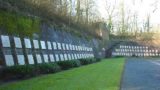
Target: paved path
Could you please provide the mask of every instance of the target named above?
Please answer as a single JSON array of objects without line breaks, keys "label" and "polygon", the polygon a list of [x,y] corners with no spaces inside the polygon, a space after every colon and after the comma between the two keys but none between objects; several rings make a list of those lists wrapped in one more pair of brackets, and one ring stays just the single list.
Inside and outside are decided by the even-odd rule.
[{"label": "paved path", "polygon": [[144,60],[135,58],[131,58],[127,60],[124,73],[122,80],[121,86],[121,90],[160,90],[160,60]]}]

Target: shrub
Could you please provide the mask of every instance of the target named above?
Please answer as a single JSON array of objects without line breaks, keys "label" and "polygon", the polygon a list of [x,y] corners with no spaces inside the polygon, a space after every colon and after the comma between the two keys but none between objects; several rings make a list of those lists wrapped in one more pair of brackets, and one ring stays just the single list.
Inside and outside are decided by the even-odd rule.
[{"label": "shrub", "polygon": [[34,66],[30,65],[26,65],[20,66],[16,65],[18,66],[7,67],[2,70],[2,77],[6,77],[6,79],[10,79],[10,78],[14,79],[18,79],[30,77],[34,75],[33,73],[34,71]]},{"label": "shrub", "polygon": [[61,67],[61,69],[65,70],[75,67],[79,67],[81,65],[79,61],[77,60],[72,60],[68,61],[60,61],[56,63]]},{"label": "shrub", "polygon": [[57,64],[53,63],[46,63],[42,64],[36,65],[36,73],[41,74],[53,73],[57,72],[61,70],[59,66]]},{"label": "shrub", "polygon": [[89,59],[81,59],[78,61],[80,61],[82,65],[86,65],[91,63],[92,61]]},{"label": "shrub", "polygon": [[102,60],[100,58],[96,58],[96,62],[100,62]]}]

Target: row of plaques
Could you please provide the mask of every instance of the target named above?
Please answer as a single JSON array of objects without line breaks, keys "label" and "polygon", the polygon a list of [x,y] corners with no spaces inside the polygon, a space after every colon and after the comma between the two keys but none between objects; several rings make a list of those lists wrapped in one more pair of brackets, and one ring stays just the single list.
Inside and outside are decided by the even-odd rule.
[{"label": "row of plaques", "polygon": [[[36,40],[33,40],[33,47],[36,49],[40,49],[45,50],[43,49],[53,50],[51,49],[58,50],[56,49],[61,50],[69,50],[84,51],[93,51],[93,49],[89,47],[74,45],[64,43],[54,42],[46,41],[48,42]],[[11,47],[11,45],[10,41],[9,36],[7,36],[1,35],[2,47],[7,48]],[[22,48],[22,43],[20,38],[18,37],[14,37],[14,41],[16,49],[17,48]],[[24,42],[25,48],[29,48],[28,49],[32,48],[31,40],[27,38],[24,38]]]},{"label": "row of plaques", "polygon": [[[54,62],[59,61],[72,60],[83,59],[90,58],[94,58],[94,55],[92,54],[54,54],[56,55],[52,54],[47,55],[49,54],[42,54],[44,55],[38,54],[36,54],[36,62],[37,64],[44,63]],[[7,66],[13,66],[15,65],[15,61],[13,57],[13,55],[5,55],[5,62]],[[26,64],[25,60],[24,55],[17,55],[18,61],[18,65],[24,65]],[[28,64],[35,64],[35,59],[34,61],[33,55],[27,55],[28,57]]]},{"label": "row of plaques", "polygon": [[145,57],[150,56],[160,56],[160,54],[156,53],[122,53],[112,52],[112,56],[147,56]]},{"label": "row of plaques", "polygon": [[153,49],[115,49],[115,52],[149,52],[158,53],[160,51]]},{"label": "row of plaques", "polygon": [[[74,60],[84,58],[93,58],[94,56],[92,51],[94,50],[92,48],[80,46],[68,44],[55,42],[49,42],[51,41],[44,42],[46,41],[33,40],[33,46],[32,48],[32,43],[30,39],[26,38],[22,39],[24,40],[24,44],[25,50],[26,53],[23,53],[22,41],[21,40],[19,37],[13,37],[13,41],[15,48],[16,49],[13,49],[11,44],[12,42],[11,40],[10,42],[10,37],[8,36],[1,35],[1,45],[2,45],[1,49],[3,53],[3,56],[5,60],[5,64],[8,66],[12,66],[17,64],[20,65],[31,64],[40,63],[44,63],[53,62],[61,60]],[[32,52],[34,52],[31,50],[29,50],[33,48],[35,49],[33,50],[74,50],[81,51],[80,54],[75,54],[73,51],[72,53],[74,54],[60,54],[54,53],[56,54],[50,53],[37,53],[33,54]],[[15,54],[13,54],[12,50],[16,50],[15,51]],[[81,53],[85,51],[85,54],[83,53],[84,54]],[[16,56],[16,61],[15,59]],[[26,60],[27,57],[27,62]],[[36,57],[36,61],[35,59]]]},{"label": "row of plaques", "polygon": [[146,46],[138,46],[134,45],[136,46],[128,45],[120,45],[121,50],[122,48],[135,49],[148,49],[148,47]]}]

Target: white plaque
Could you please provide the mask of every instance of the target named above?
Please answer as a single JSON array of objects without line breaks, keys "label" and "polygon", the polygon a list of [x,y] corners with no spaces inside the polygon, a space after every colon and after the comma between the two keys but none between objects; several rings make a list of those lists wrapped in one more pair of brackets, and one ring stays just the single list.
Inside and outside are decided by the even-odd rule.
[{"label": "white plaque", "polygon": [[14,37],[14,41],[16,49],[17,48],[22,48],[22,44],[20,38],[16,37]]},{"label": "white plaque", "polygon": [[44,62],[47,63],[49,62],[48,57],[49,56],[45,54],[43,55],[44,59]]},{"label": "white plaque", "polygon": [[72,46],[73,45],[69,44],[69,50],[72,50]]},{"label": "white plaque", "polygon": [[67,60],[68,60],[67,55],[68,54],[64,54],[64,59]]},{"label": "white plaque", "polygon": [[75,58],[73,53],[71,56],[73,61]]},{"label": "white plaque", "polygon": [[63,54],[60,54],[60,57],[61,61],[64,61],[64,58]]},{"label": "white plaque", "polygon": [[56,54],[55,53],[56,61],[59,61],[59,56],[60,55]]},{"label": "white plaque", "polygon": [[61,44],[62,43],[57,43],[59,51],[60,50],[62,49]]},{"label": "white plaque", "polygon": [[36,54],[37,63],[40,63],[38,64],[42,63],[42,59],[40,54]]},{"label": "white plaque", "polygon": [[17,55],[18,63],[20,65],[25,65],[25,60],[24,55]]},{"label": "white plaque", "polygon": [[56,42],[53,42],[53,49],[56,50],[57,49],[57,45]]},{"label": "white plaque", "polygon": [[55,62],[53,54],[51,54],[49,55],[50,59],[51,62]]},{"label": "white plaque", "polygon": [[74,55],[75,59],[78,59],[77,55],[75,53]]},{"label": "white plaque", "polygon": [[40,41],[41,45],[42,50],[43,49],[46,49],[46,45],[45,41]]},{"label": "white plaque", "polygon": [[66,44],[62,43],[63,50],[66,50],[65,45]]},{"label": "white plaque", "polygon": [[70,45],[66,44],[66,50],[69,50],[69,46]]},{"label": "white plaque", "polygon": [[24,39],[25,47],[26,48],[31,48],[31,43],[30,39]]},{"label": "white plaque", "polygon": [[49,51],[50,50],[52,50],[52,47],[51,42],[48,41],[47,43]]},{"label": "white plaque", "polygon": [[72,60],[71,56],[72,55],[68,54],[68,59],[71,60]]},{"label": "white plaque", "polygon": [[11,47],[10,40],[9,41],[9,36],[1,36],[2,44],[3,47]]},{"label": "white plaque", "polygon": [[12,55],[5,55],[5,61],[7,66],[14,66],[14,62],[13,57]]},{"label": "white plaque", "polygon": [[34,64],[34,62],[33,55],[28,55],[28,60],[29,64]]},{"label": "white plaque", "polygon": [[39,44],[38,40],[33,40],[33,44],[35,49],[39,49],[40,47],[39,48]]}]

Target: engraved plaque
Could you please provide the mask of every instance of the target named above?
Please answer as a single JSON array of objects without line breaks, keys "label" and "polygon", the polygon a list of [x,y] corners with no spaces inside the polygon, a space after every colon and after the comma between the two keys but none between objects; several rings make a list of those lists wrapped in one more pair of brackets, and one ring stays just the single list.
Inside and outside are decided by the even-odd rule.
[{"label": "engraved plaque", "polygon": [[73,44],[72,46],[72,50],[75,50],[75,46]]},{"label": "engraved plaque", "polygon": [[63,50],[66,50],[65,45],[66,44],[62,43]]},{"label": "engraved plaque", "polygon": [[66,50],[69,50],[69,46],[70,45],[66,44]]},{"label": "engraved plaque", "polygon": [[72,46],[73,45],[69,44],[69,50],[72,50]]},{"label": "engraved plaque", "polygon": [[68,54],[64,54],[64,59],[67,60],[68,60],[67,55]]},{"label": "engraved plaque", "polygon": [[31,43],[30,39],[24,39],[25,47],[26,48],[31,48]]},{"label": "engraved plaque", "polygon": [[53,54],[51,54],[49,55],[51,62],[55,62]]},{"label": "engraved plaque", "polygon": [[56,50],[57,49],[57,45],[56,42],[53,42],[53,49]]},{"label": "engraved plaque", "polygon": [[74,55],[75,59],[78,59],[77,55],[75,53]]},{"label": "engraved plaque", "polygon": [[57,43],[59,51],[60,50],[62,49],[61,44],[62,43]]},{"label": "engraved plaque", "polygon": [[61,61],[64,61],[64,58],[63,54],[60,54],[60,57]]},{"label": "engraved plaque", "polygon": [[7,66],[14,66],[14,62],[13,57],[12,55],[5,55],[5,61]]},{"label": "engraved plaque", "polygon": [[42,63],[42,59],[40,54],[36,54],[37,63],[40,63],[38,64]]},{"label": "engraved plaque", "polygon": [[46,54],[43,55],[44,59],[44,62],[47,63],[49,62],[48,57],[48,55]]},{"label": "engraved plaque", "polygon": [[71,60],[72,60],[71,56],[72,55],[68,54],[68,59]]},{"label": "engraved plaque", "polygon": [[20,65],[25,65],[25,60],[24,55],[17,55],[18,63]]},{"label": "engraved plaque", "polygon": [[48,41],[47,43],[49,51],[50,50],[52,50],[52,47],[51,42]]},{"label": "engraved plaque", "polygon": [[41,45],[42,50],[43,49],[46,49],[46,45],[45,41],[40,41]]},{"label": "engraved plaque", "polygon": [[33,44],[35,49],[39,49],[40,47],[39,48],[39,44],[38,40],[33,40]]},{"label": "engraved plaque", "polygon": [[14,37],[14,41],[16,49],[17,48],[22,48],[22,44],[20,38],[16,37]]},{"label": "engraved plaque", "polygon": [[1,36],[2,44],[3,47],[11,47],[10,40],[9,41],[9,36]]},{"label": "engraved plaque", "polygon": [[56,61],[59,61],[59,56],[60,55],[56,54],[55,53]]},{"label": "engraved plaque", "polygon": [[75,59],[73,53],[71,56],[73,61]]},{"label": "engraved plaque", "polygon": [[28,55],[28,60],[29,64],[34,64],[34,62],[33,55]]}]

